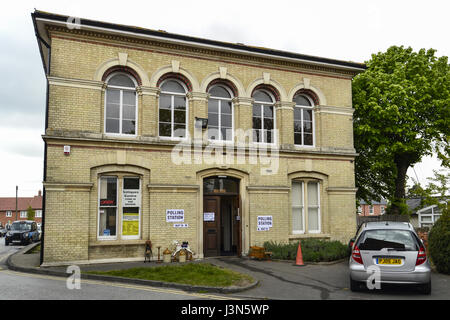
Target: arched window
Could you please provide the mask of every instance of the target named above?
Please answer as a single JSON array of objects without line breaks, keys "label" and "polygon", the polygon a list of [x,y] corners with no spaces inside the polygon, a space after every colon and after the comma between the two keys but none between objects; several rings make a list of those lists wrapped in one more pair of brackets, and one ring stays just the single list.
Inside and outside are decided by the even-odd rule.
[{"label": "arched window", "polygon": [[208,139],[215,140],[232,141],[233,137],[233,108],[232,99],[233,97],[230,89],[221,85],[215,85],[207,92],[211,95],[208,101]]},{"label": "arched window", "polygon": [[107,85],[106,94],[105,119],[105,133],[131,135],[135,135],[137,131],[136,125],[137,123],[137,108],[136,79],[125,73],[115,73],[108,77],[106,81]]},{"label": "arched window", "polygon": [[275,100],[270,93],[264,90],[256,90],[252,96],[254,100],[253,107],[253,142],[264,143],[275,143],[274,130],[274,102]]},{"label": "arched window", "polygon": [[311,98],[303,94],[299,94],[294,97],[295,106],[294,109],[294,144],[302,146],[314,146],[314,117],[313,110],[314,104]]},{"label": "arched window", "polygon": [[186,93],[187,91],[184,85],[179,81],[172,79],[168,79],[162,83],[159,104],[159,137],[176,138],[182,138],[186,137],[187,119],[187,106]]}]

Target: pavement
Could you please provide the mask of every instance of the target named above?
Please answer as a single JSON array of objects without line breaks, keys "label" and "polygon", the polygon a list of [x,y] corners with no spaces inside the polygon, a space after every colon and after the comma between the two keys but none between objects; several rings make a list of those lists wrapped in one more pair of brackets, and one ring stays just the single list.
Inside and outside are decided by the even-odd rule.
[{"label": "pavement", "polygon": [[[131,262],[102,264],[80,265],[82,279],[86,279],[134,284],[155,287],[165,287],[174,288],[188,292],[208,292],[224,294],[230,298],[248,299],[295,300],[401,300],[406,299],[410,300],[437,299],[450,300],[450,276],[432,272],[432,294],[428,296],[420,294],[409,287],[385,287],[380,290],[368,290],[360,292],[353,292],[349,290],[349,278],[347,261],[341,261],[331,264],[308,264],[302,267],[296,266],[292,262],[282,261],[260,261],[247,258],[231,257],[217,257],[194,261],[186,263],[199,263],[206,262],[250,275],[257,281],[246,287],[222,288],[200,287],[145,280],[84,274],[87,271],[103,271],[143,267],[157,267],[163,265],[155,262],[146,263],[140,262]],[[67,267],[39,267],[39,254],[24,254],[34,246],[30,245],[9,256],[7,263],[9,269],[21,272],[36,273],[67,278],[69,274],[65,271]]]}]

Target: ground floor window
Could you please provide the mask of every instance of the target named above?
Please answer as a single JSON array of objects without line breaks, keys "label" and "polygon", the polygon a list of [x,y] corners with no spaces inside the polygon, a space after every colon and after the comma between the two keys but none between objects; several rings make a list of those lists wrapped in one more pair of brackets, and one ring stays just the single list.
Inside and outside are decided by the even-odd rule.
[{"label": "ground floor window", "polygon": [[135,177],[121,176],[102,176],[99,180],[99,200],[98,223],[98,239],[117,239],[119,235],[123,239],[139,239],[140,235],[141,192],[140,177]]},{"label": "ground floor window", "polygon": [[321,226],[320,211],[320,184],[316,181],[304,181],[292,181],[292,230],[293,234],[314,233],[320,233],[321,231],[320,224]]}]

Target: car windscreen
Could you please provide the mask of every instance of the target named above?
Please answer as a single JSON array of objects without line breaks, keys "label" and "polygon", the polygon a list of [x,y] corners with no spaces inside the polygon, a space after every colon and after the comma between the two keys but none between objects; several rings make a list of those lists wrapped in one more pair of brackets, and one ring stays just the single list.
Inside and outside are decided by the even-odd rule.
[{"label": "car windscreen", "polygon": [[14,231],[27,231],[31,230],[31,224],[25,223],[13,223],[11,227],[11,230]]},{"label": "car windscreen", "polygon": [[385,248],[389,248],[401,251],[418,251],[418,243],[411,231],[405,230],[381,229],[379,230],[368,230],[363,233],[358,241],[358,246],[360,250],[380,250]]}]

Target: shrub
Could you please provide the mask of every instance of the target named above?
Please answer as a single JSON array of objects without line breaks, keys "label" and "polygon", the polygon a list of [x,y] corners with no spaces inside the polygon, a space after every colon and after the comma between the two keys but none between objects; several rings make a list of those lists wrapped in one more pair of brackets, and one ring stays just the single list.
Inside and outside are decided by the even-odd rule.
[{"label": "shrub", "polygon": [[[308,262],[324,262],[338,260],[347,257],[350,252],[347,246],[338,241],[330,241],[314,239],[305,239],[301,241],[301,245],[303,261]],[[272,252],[272,259],[295,260],[297,255],[298,245],[299,242],[289,243],[278,243],[270,241],[264,243],[265,250]]]},{"label": "shrub", "polygon": [[441,273],[450,274],[450,210],[447,208],[443,210],[443,211],[441,216],[431,229],[428,238],[429,254],[432,261],[436,267],[437,271]]}]

